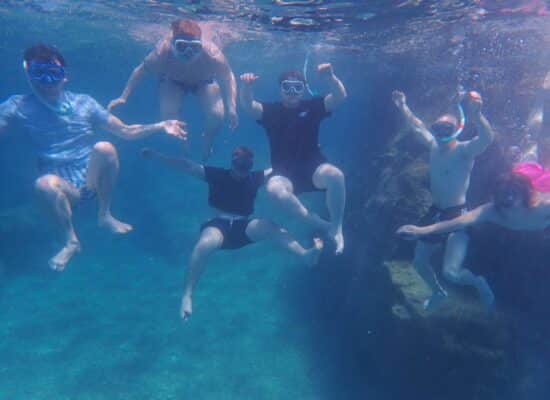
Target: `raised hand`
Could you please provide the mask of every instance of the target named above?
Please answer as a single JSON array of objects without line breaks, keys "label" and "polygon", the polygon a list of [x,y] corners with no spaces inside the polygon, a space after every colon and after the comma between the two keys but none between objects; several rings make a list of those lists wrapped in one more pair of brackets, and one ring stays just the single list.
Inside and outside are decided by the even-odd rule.
[{"label": "raised hand", "polygon": [[245,73],[241,75],[240,76],[240,81],[245,84],[250,85],[251,85],[256,82],[259,78],[259,76],[254,74],[255,73]]},{"label": "raised hand", "polygon": [[481,110],[483,102],[481,96],[478,92],[472,91],[471,90],[468,94],[467,99],[467,110],[469,114],[474,115],[479,115],[481,112]]},{"label": "raised hand", "polygon": [[400,91],[394,90],[392,93],[392,99],[395,105],[399,108],[399,107],[403,107],[406,103],[406,97],[404,93]]},{"label": "raised hand", "polygon": [[319,74],[323,77],[327,78],[331,78],[334,74],[333,66],[329,63],[322,63],[317,66],[317,70]]}]

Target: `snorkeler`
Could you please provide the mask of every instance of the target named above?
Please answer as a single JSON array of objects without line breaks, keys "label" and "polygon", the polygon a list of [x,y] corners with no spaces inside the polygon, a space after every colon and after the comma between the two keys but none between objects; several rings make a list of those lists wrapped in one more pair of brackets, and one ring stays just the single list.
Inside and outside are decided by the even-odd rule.
[{"label": "snorkeler", "polygon": [[[402,92],[393,91],[393,101],[405,118],[408,127],[418,135],[430,149],[429,169],[430,173],[430,186],[433,204],[422,220],[423,223],[432,223],[448,220],[467,213],[466,196],[470,181],[470,176],[476,157],[485,151],[492,141],[494,134],[488,122],[481,112],[482,100],[478,93],[470,91],[465,102],[468,122],[473,123],[477,130],[478,136],[469,141],[459,142],[457,138],[464,127],[464,114],[459,102],[461,117],[460,123],[453,115],[447,114],[440,117],[428,129],[421,120],[414,115],[407,105],[405,96]],[[447,235],[426,235],[420,238],[415,248],[414,265],[419,274],[432,290],[432,296],[424,302],[425,309],[432,309],[448,296],[441,286],[430,264],[431,257],[439,245],[446,244],[443,266],[443,276],[450,282],[457,284],[476,287],[487,308],[493,304],[494,296],[484,277],[476,276],[462,265],[467,252],[469,238],[466,232],[460,230]]]},{"label": "snorkeler", "polygon": [[463,230],[484,223],[493,223],[510,230],[519,231],[541,231],[550,227],[550,198],[546,195],[539,194],[532,185],[528,177],[515,173],[511,173],[498,180],[493,196],[493,201],[478,207],[462,215],[450,220],[440,222],[427,226],[404,225],[397,230],[397,234],[408,240],[419,240],[435,235],[446,234]]},{"label": "snorkeler", "polygon": [[201,29],[195,21],[184,19],[172,22],[172,30],[170,34],[159,42],[156,47],[132,73],[121,96],[108,104],[109,111],[126,102],[144,76],[150,72],[159,77],[159,91],[160,113],[162,119],[179,119],[184,95],[193,94],[197,96],[206,117],[203,137],[203,160],[207,160],[211,153],[215,136],[221,131],[224,121],[224,116],[227,115],[231,129],[235,129],[239,123],[236,108],[237,85],[235,77],[223,53],[215,44],[203,38]]},{"label": "snorkeler", "polygon": [[144,158],[155,158],[184,173],[205,181],[209,185],[208,203],[215,216],[201,226],[200,237],[192,252],[186,273],[184,291],[181,306],[180,315],[185,321],[192,313],[192,294],[209,256],[219,249],[231,250],[241,248],[249,244],[264,240],[271,240],[277,245],[301,257],[305,264],[316,265],[323,247],[322,240],[315,238],[313,247],[306,250],[285,230],[268,220],[249,217],[254,213],[254,203],[258,189],[264,184],[270,170],[252,171],[253,161],[253,152],[245,147],[236,147],[232,153],[231,167],[228,169],[204,166],[185,158],[173,158],[149,149],[141,150]]},{"label": "snorkeler", "polygon": [[80,250],[80,244],[72,224],[72,207],[81,201],[97,196],[99,204],[98,222],[115,234],[127,234],[133,227],[114,218],[111,213],[111,201],[119,169],[119,159],[115,148],[110,142],[98,141],[95,133],[99,128],[126,140],[140,139],[158,133],[164,133],[183,140],[187,136],[182,122],[172,120],[149,125],[127,125],[111,114],[91,97],[84,94],[75,94],[64,89],[68,81],[65,60],[57,48],[40,44],[29,48],[24,53],[23,68],[33,93],[29,95],[14,95],[0,105],[0,131],[20,129],[27,133],[38,154],[38,168],[41,175],[35,182],[36,192],[65,234],[65,245],[48,263],[56,271],[63,271],[73,255]]},{"label": "snorkeler", "polygon": [[[324,97],[304,98],[307,87],[307,83],[303,74],[297,71],[289,71],[282,74],[279,79],[279,86],[281,101],[270,103],[259,102],[254,99],[253,84],[259,77],[252,73],[243,74],[240,78],[243,85],[241,92],[241,103],[244,109],[263,126],[266,131],[270,144],[271,162],[273,170],[267,181],[267,191],[271,199],[287,213],[327,233],[334,240],[336,247],[336,254],[342,254],[344,247],[344,240],[342,226],[346,195],[344,175],[340,169],[329,163],[320,150],[318,136],[321,121],[330,115],[347,97],[346,88],[336,76],[330,64],[319,64],[317,70],[329,84],[330,93]],[[330,222],[320,218],[317,214],[310,212],[297,197],[302,192],[326,191],[326,202],[330,217]]]}]

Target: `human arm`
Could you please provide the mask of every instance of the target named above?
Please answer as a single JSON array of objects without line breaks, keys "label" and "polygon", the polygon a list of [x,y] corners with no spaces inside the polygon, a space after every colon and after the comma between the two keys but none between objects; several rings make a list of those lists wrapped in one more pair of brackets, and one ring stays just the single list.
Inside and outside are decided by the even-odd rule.
[{"label": "human arm", "polygon": [[464,229],[482,222],[486,222],[492,220],[491,216],[493,213],[493,205],[489,203],[484,205],[483,205],[456,218],[449,220],[422,227],[411,225],[406,225],[402,226],[397,230],[396,234],[407,240],[417,240],[429,235],[444,234]]},{"label": "human arm", "polygon": [[217,75],[223,94],[225,107],[228,118],[230,128],[233,130],[238,126],[238,117],[236,109],[237,93],[237,85],[235,76],[229,65],[227,59],[218,49],[215,56],[217,64]]},{"label": "human arm", "polygon": [[179,171],[189,175],[193,176],[202,180],[205,180],[205,173],[204,166],[200,164],[194,162],[184,157],[179,158],[171,157],[151,149],[147,148],[143,148],[141,151],[141,154],[144,159],[158,159],[163,163]]},{"label": "human arm", "polygon": [[157,133],[163,133],[177,138],[181,140],[186,140],[187,138],[186,126],[184,122],[173,120],[167,120],[152,124],[139,124],[127,125],[117,117],[111,114],[109,114],[105,121],[101,124],[101,128],[125,140],[135,140],[145,138]]},{"label": "human arm", "polygon": [[261,120],[263,116],[263,108],[262,104],[254,99],[253,89],[253,85],[259,77],[252,73],[245,73],[240,76],[240,80],[242,85],[240,92],[240,103],[244,110],[256,120]]},{"label": "human arm", "polygon": [[482,99],[478,92],[469,92],[466,101],[466,110],[467,120],[471,122],[476,126],[477,136],[471,140],[465,143],[465,149],[471,157],[475,157],[484,152],[491,143],[494,137],[494,133],[488,121],[482,113],[481,111],[482,103]]},{"label": "human arm", "polygon": [[323,64],[319,64],[317,68],[319,74],[328,82],[330,90],[329,94],[325,95],[324,102],[325,108],[327,112],[331,112],[335,110],[347,97],[347,92],[344,85],[340,80],[334,73],[333,66],[329,63],[325,63]]},{"label": "human arm", "polygon": [[394,103],[405,119],[408,128],[413,130],[425,143],[430,146],[435,143],[435,139],[431,133],[420,119],[412,113],[407,104],[405,94],[402,92],[396,90],[392,92],[392,98]]},{"label": "human arm", "polygon": [[527,122],[527,132],[532,138],[537,139],[541,131],[544,119],[544,105],[545,101],[550,95],[550,71],[548,71],[544,80],[542,87],[537,91],[535,100],[535,104],[532,110],[530,111]]},{"label": "human arm", "polygon": [[146,74],[147,72],[144,61],[135,68],[130,76],[124,89],[122,93],[118,98],[111,101],[108,106],[108,110],[111,112],[112,110],[120,105],[125,104],[130,96]]},{"label": "human arm", "polygon": [[17,114],[17,112],[20,96],[12,96],[7,100],[0,104],[0,135],[4,133],[8,128],[11,122],[13,122]]}]

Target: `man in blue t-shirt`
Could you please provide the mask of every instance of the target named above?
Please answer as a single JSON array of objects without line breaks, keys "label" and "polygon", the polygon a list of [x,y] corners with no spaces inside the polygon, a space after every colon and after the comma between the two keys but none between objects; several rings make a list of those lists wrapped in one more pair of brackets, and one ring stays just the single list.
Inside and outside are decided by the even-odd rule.
[{"label": "man in blue t-shirt", "polygon": [[54,270],[62,271],[75,253],[80,250],[80,244],[72,224],[72,206],[80,201],[97,196],[99,204],[98,223],[117,235],[129,232],[133,227],[114,218],[111,213],[111,200],[119,168],[118,154],[111,143],[97,140],[96,132],[99,128],[127,140],[139,139],[158,133],[164,133],[179,139],[185,139],[187,134],[183,123],[175,120],[165,121],[148,125],[127,125],[104,109],[96,100],[86,94],[76,94],[65,90],[67,79],[65,60],[59,51],[51,46],[40,44],[28,48],[24,53],[23,65],[32,93],[28,95],[14,95],[0,105],[0,134],[8,131],[16,131],[26,135],[24,139],[31,143],[37,155],[37,164],[40,175],[35,184],[38,195],[52,213],[65,235],[65,245],[48,263]]},{"label": "man in blue t-shirt", "polygon": [[219,249],[231,250],[241,248],[249,244],[264,240],[270,240],[279,246],[301,257],[305,264],[312,265],[317,263],[323,244],[320,239],[315,238],[313,247],[305,249],[285,230],[268,220],[250,217],[254,212],[254,205],[258,189],[263,185],[271,170],[253,170],[253,152],[249,149],[241,145],[233,150],[230,169],[202,165],[185,158],[173,158],[149,149],[144,149],[141,154],[148,159],[155,158],[176,169],[206,182],[209,188],[208,202],[214,217],[202,225],[200,237],[193,250],[186,273],[184,291],[180,312],[181,317],[185,320],[192,314],[192,294],[209,256]]},{"label": "man in blue t-shirt", "polygon": [[[272,103],[264,103],[254,100],[252,85],[259,77],[251,73],[242,74],[240,78],[243,85],[241,92],[241,103],[246,112],[253,116],[266,131],[269,141],[273,172],[266,185],[268,194],[284,211],[319,229],[326,231],[336,244],[336,254],[342,253],[344,248],[342,225],[345,202],[345,180],[342,171],[328,162],[320,150],[318,137],[321,121],[328,116],[347,98],[346,88],[335,75],[331,64],[320,64],[317,68],[319,73],[323,76],[330,86],[330,93],[323,97],[314,97],[310,99],[304,99],[307,83],[303,74],[298,71],[289,71],[282,74],[279,79],[281,101]],[[308,210],[297,197],[301,192],[326,191],[326,200],[331,220],[327,222]]]}]

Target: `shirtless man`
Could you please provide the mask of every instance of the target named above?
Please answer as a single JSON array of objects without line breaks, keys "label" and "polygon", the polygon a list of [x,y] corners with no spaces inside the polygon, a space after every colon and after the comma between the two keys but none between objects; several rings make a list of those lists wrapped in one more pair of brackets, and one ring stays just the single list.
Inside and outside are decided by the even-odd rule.
[{"label": "shirtless man", "polygon": [[65,245],[49,262],[52,269],[63,271],[73,255],[80,250],[80,244],[72,224],[72,207],[79,202],[97,196],[99,204],[98,222],[115,234],[126,234],[132,227],[114,218],[111,213],[111,201],[119,169],[119,162],[116,150],[110,142],[96,140],[95,130],[104,130],[126,140],[135,140],[159,133],[164,133],[183,140],[186,136],[183,123],[176,121],[168,121],[147,125],[127,125],[111,114],[92,98],[84,94],[76,94],[65,90],[67,79],[65,60],[59,51],[53,47],[45,45],[37,45],[27,49],[24,53],[23,67],[33,94],[29,95],[14,95],[0,105],[0,133],[9,130],[16,130],[20,133],[25,133],[38,154],[38,165],[41,176],[35,182],[36,192],[65,234]]},{"label": "shirtless man", "polygon": [[[493,138],[493,132],[488,122],[481,112],[482,100],[477,92],[469,92],[466,102],[468,122],[473,123],[477,130],[478,136],[468,141],[460,142],[456,139],[463,127],[464,121],[458,123],[456,118],[449,114],[439,117],[428,129],[421,120],[414,115],[407,105],[405,96],[402,92],[393,91],[393,101],[405,118],[407,124],[430,149],[430,186],[433,204],[428,213],[422,220],[427,223],[449,220],[467,212],[466,197],[475,158],[487,149]],[[422,236],[415,249],[414,265],[420,275],[432,290],[432,296],[424,302],[425,309],[431,309],[447,297],[447,293],[440,285],[430,263],[431,257],[439,245],[446,244],[443,265],[443,276],[450,282],[461,285],[473,286],[478,290],[486,306],[490,307],[495,298],[484,277],[473,275],[469,270],[462,267],[467,251],[469,237],[465,231],[459,231],[446,235],[438,235]]]},{"label": "shirtless man", "polygon": [[197,23],[191,20],[184,19],[175,21],[172,25],[172,30],[170,34],[159,42],[156,47],[134,70],[129,79],[123,92],[120,97],[110,102],[108,106],[109,112],[119,105],[125,104],[139,83],[147,73],[154,73],[159,79],[159,90],[160,112],[162,119],[179,119],[184,95],[193,94],[197,96],[206,117],[204,132],[203,160],[210,156],[215,136],[221,131],[224,121],[224,117],[227,113],[230,128],[235,129],[238,124],[236,105],[237,90],[235,77],[224,55],[215,44],[203,38],[201,29]]},{"label": "shirtless man", "polygon": [[446,234],[463,230],[484,223],[493,223],[510,230],[519,231],[537,231],[544,230],[550,227],[550,198],[535,191],[528,177],[512,173],[498,180],[495,191],[493,202],[482,205],[460,216],[450,220],[440,222],[427,226],[404,225],[397,230],[397,234],[408,240],[421,240],[432,235]]},{"label": "shirtless man", "polygon": [[[304,99],[307,82],[299,71],[287,71],[279,77],[280,102],[264,103],[256,101],[253,94],[253,84],[259,77],[249,72],[240,76],[243,86],[241,92],[241,103],[246,112],[258,121],[265,129],[269,140],[273,172],[267,183],[267,191],[271,199],[285,212],[318,229],[325,231],[334,240],[337,254],[341,254],[344,249],[344,241],[342,226],[346,195],[344,175],[340,169],[329,163],[319,148],[318,138],[321,121],[330,115],[347,97],[346,89],[340,80],[335,75],[331,64],[319,64],[318,71],[327,82],[330,88],[330,93],[324,97],[315,97],[311,99]],[[297,197],[302,192],[325,191],[327,207],[330,215],[329,223],[308,210]]]},{"label": "shirtless man", "polygon": [[186,273],[184,291],[180,312],[181,317],[185,320],[192,315],[192,294],[209,256],[219,249],[231,250],[241,248],[249,244],[264,240],[271,240],[277,245],[301,257],[305,264],[312,265],[317,263],[323,245],[321,239],[314,239],[314,246],[306,250],[282,228],[267,220],[249,217],[253,214],[257,190],[263,185],[270,170],[252,171],[253,161],[253,154],[247,147],[237,147],[232,154],[231,167],[227,169],[205,166],[184,158],[172,158],[149,149],[144,149],[141,154],[146,158],[155,158],[180,171],[206,182],[209,187],[208,202],[214,217],[202,225],[200,237],[193,250]]}]

